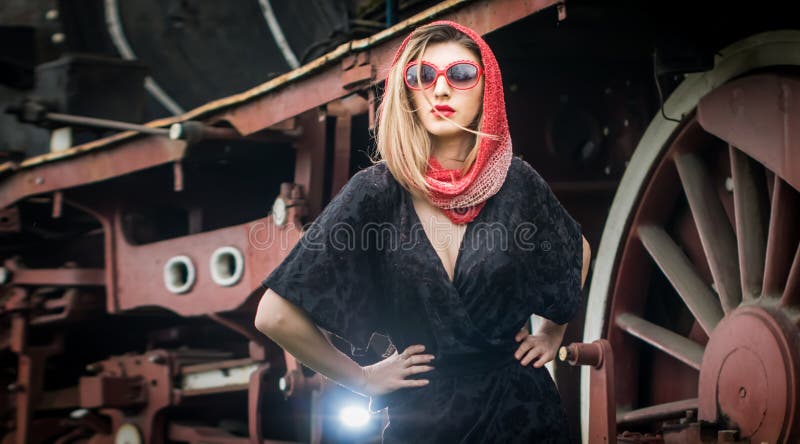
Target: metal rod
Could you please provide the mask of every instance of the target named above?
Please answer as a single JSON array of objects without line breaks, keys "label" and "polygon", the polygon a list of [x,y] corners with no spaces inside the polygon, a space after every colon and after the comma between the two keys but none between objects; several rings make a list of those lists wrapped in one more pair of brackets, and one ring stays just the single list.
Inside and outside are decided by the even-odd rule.
[{"label": "metal rod", "polygon": [[641,422],[650,422],[685,416],[687,410],[698,410],[698,398],[691,398],[642,408],[629,411],[618,416],[617,420],[617,424],[625,424]]},{"label": "metal rod", "polygon": [[397,23],[398,7],[397,0],[386,0],[386,26],[390,27]]},{"label": "metal rod", "polygon": [[119,130],[126,130],[135,131],[146,134],[158,135],[165,136],[169,136],[169,130],[164,128],[155,128],[142,125],[97,118],[57,113],[46,113],[44,117],[48,120],[72,125]]}]

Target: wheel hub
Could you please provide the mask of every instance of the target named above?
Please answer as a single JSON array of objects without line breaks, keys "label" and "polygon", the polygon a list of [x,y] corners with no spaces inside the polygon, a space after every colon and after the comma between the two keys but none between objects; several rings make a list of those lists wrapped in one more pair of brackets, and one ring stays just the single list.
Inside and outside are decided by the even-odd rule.
[{"label": "wheel hub", "polygon": [[797,421],[793,418],[797,415],[798,342],[799,336],[797,327],[790,321],[781,309],[764,306],[752,305],[739,308],[724,318],[714,330],[706,347],[700,372],[699,391],[699,419],[739,429],[741,436],[755,442],[792,442],[797,433]]}]

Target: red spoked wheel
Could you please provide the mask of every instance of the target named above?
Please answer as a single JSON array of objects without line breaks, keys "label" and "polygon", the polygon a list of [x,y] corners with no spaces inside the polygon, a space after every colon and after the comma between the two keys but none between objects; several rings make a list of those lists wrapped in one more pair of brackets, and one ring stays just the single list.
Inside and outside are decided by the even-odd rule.
[{"label": "red spoked wheel", "polygon": [[[666,114],[685,114],[680,125],[658,117],[648,129],[623,178],[597,256],[589,302],[584,342],[607,336],[614,350],[618,431],[631,430],[688,436],[687,427],[701,427],[709,433],[723,432],[752,442],[793,443],[800,439],[798,403],[800,384],[800,249],[800,74],[799,66],[800,32],[787,32],[756,36],[726,49],[713,71],[688,78],[665,105]],[[685,419],[674,427],[663,427],[664,420]],[[585,388],[583,416],[588,413]]]}]

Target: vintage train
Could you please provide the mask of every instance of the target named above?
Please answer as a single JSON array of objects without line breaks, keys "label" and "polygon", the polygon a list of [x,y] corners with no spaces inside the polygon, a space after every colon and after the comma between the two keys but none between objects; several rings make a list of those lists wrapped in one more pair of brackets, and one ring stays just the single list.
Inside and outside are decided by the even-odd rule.
[{"label": "vintage train", "polygon": [[[551,367],[570,415],[574,442],[703,443],[717,442],[800,443],[800,310],[800,75],[800,30],[788,2],[765,5],[680,1],[487,0],[407,1],[272,1],[67,2],[9,1],[0,8],[0,99],[10,113],[0,119],[0,360],[0,434],[3,443],[156,443],[379,442],[384,417],[363,416],[364,400],[317,376],[253,328],[254,308],[263,290],[259,283],[298,240],[303,229],[357,170],[366,166],[386,67],[401,38],[415,27],[440,17],[463,23],[484,34],[501,62],[515,154],[535,165],[582,227],[595,252],[584,310],[568,329],[567,342],[584,342],[562,350],[562,360],[589,365],[581,369],[558,361]],[[366,361],[380,359],[391,342],[374,340]]]}]

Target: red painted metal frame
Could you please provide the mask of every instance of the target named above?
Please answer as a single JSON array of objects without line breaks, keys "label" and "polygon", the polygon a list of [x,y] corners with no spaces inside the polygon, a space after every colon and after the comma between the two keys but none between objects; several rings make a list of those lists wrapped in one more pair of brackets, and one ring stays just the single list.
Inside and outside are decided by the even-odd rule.
[{"label": "red painted metal frame", "polygon": [[[208,122],[227,121],[243,135],[249,135],[352,93],[353,79],[342,75],[342,65],[334,62],[352,55],[368,53],[369,65],[353,65],[373,67],[375,77],[370,80],[381,82],[385,77],[392,57],[402,38],[416,26],[434,19],[446,19],[456,21],[472,28],[481,35],[487,33],[546,8],[564,2],[557,0],[498,0],[466,1],[450,0],[423,12],[371,38],[346,44],[329,54],[307,65],[244,93],[214,102],[177,117],[151,122],[147,126],[162,127],[189,120],[204,120]],[[0,184],[0,209],[28,196],[65,189],[114,177],[138,170],[178,160],[185,155],[185,144],[158,137],[135,138],[138,133],[128,132],[73,148],[64,152],[45,155],[30,159],[18,165],[6,164],[0,167],[0,172],[20,169]],[[364,79],[363,71],[355,79]]]},{"label": "red painted metal frame", "polygon": [[587,439],[590,444],[600,443],[613,444],[617,443],[616,434],[616,411],[614,365],[614,358],[610,343],[605,338],[589,343],[573,343],[559,350],[559,360],[568,362],[571,366],[582,365],[590,366],[590,383],[589,430]]}]

